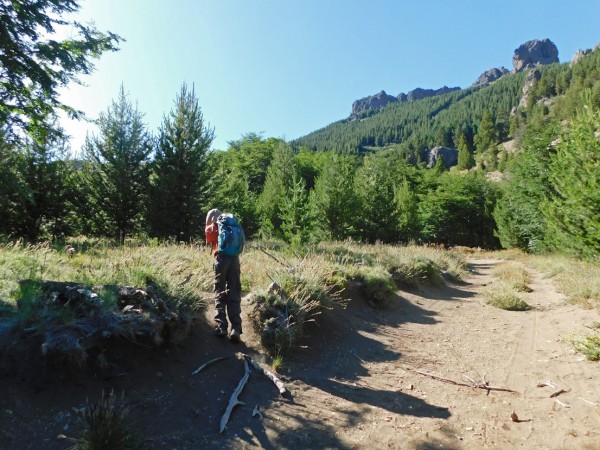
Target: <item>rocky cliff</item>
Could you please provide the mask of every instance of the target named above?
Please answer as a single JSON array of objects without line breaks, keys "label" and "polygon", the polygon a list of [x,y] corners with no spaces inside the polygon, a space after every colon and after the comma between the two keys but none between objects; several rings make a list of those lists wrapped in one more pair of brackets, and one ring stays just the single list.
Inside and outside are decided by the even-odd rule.
[{"label": "rocky cliff", "polygon": [[558,50],[555,44],[549,39],[538,40],[537,39],[528,41],[520,46],[514,51],[513,61],[514,72],[520,72],[526,70],[524,69],[532,68],[538,65],[552,64],[553,63],[559,62],[558,54]]},{"label": "rocky cliff", "polygon": [[358,118],[361,112],[369,110],[379,110],[391,103],[420,100],[426,98],[444,94],[462,89],[459,87],[451,87],[443,86],[442,88],[436,89],[429,89],[417,88],[406,93],[401,93],[396,97],[389,95],[383,90],[377,94],[360,99],[353,102],[352,107],[351,118]]}]

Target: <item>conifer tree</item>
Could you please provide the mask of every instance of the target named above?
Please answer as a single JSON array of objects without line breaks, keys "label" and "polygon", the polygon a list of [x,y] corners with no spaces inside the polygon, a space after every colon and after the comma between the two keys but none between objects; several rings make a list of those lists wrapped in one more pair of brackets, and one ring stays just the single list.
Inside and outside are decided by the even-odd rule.
[{"label": "conifer tree", "polygon": [[203,233],[204,216],[208,208],[208,188],[209,175],[207,169],[208,152],[214,139],[214,130],[205,121],[193,88],[190,92],[184,82],[175,100],[175,106],[168,116],[164,117],[159,133],[151,182],[148,217],[151,235],[165,237],[171,236],[181,241],[186,241]]},{"label": "conifer tree", "polygon": [[117,238],[122,245],[126,237],[139,228],[144,209],[148,178],[148,160],[152,150],[151,140],[142,121],[143,115],[128,100],[122,86],[118,98],[98,119],[99,135],[88,136],[84,148],[84,155],[86,159],[85,185],[89,191],[89,204],[83,214],[90,215],[89,219],[95,222],[94,226],[97,231]]},{"label": "conifer tree", "polygon": [[[53,133],[44,132],[34,138],[27,139],[22,156],[22,164],[20,165],[22,185],[21,195],[19,196],[18,209],[12,220],[17,221],[17,233],[34,243],[44,233],[53,237],[64,234],[68,231],[67,218],[67,196],[69,173],[67,168],[66,157],[67,145],[65,139]],[[58,125],[54,125],[54,129],[59,129]]]},{"label": "conifer tree", "polygon": [[328,237],[338,241],[355,235],[356,229],[356,218],[359,207],[359,200],[354,189],[354,176],[359,162],[355,156],[348,154],[340,154],[332,152],[327,159],[321,172],[316,179],[314,188],[310,191],[309,209],[318,213],[315,226]]},{"label": "conifer tree", "polygon": [[[36,1],[16,0],[9,1],[3,0],[0,4],[0,87],[0,124],[6,126],[7,140],[12,141],[23,139],[24,134],[33,132],[58,133],[63,131],[54,127],[51,120],[59,108],[76,117],[82,114],[59,100],[60,89],[72,82],[77,82],[78,74],[89,74],[93,69],[93,59],[98,58],[103,52],[116,50],[120,37],[112,33],[101,33],[92,26],[81,24],[68,18],[69,14],[75,12],[80,8],[78,0],[40,0]],[[58,41],[56,33],[58,27],[71,27],[76,36]]]},{"label": "conifer tree", "polygon": [[475,165],[475,161],[471,152],[469,148],[467,140],[462,130],[458,136],[458,162],[457,166],[459,170],[463,170],[472,168]]},{"label": "conifer tree", "polygon": [[272,162],[267,171],[265,183],[257,202],[257,208],[260,219],[260,231],[263,236],[282,236],[282,208],[288,194],[294,186],[294,181],[298,171],[291,146],[285,143],[281,143],[275,148]]},{"label": "conifer tree", "polygon": [[576,256],[590,258],[600,256],[600,139],[600,110],[595,110],[592,105],[590,92],[588,91],[585,98],[584,105],[558,145],[556,153],[552,155],[548,173],[550,186],[549,195],[541,207],[547,222],[548,230],[547,239],[555,249],[575,254]]}]

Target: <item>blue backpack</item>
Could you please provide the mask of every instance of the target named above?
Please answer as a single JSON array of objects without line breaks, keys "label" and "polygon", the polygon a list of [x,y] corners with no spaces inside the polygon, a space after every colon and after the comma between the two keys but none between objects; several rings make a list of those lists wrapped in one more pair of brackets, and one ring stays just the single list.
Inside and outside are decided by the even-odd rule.
[{"label": "blue backpack", "polygon": [[218,253],[223,255],[236,256],[240,254],[243,250],[245,242],[245,235],[243,230],[237,219],[234,215],[227,213],[223,213],[217,218],[218,232]]}]

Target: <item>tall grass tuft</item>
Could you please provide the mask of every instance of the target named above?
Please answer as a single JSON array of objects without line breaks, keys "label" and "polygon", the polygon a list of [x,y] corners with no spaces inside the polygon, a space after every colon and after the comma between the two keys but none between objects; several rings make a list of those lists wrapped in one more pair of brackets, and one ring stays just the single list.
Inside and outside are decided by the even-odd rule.
[{"label": "tall grass tuft", "polygon": [[127,426],[126,418],[130,410],[123,405],[123,395],[119,401],[113,391],[107,396],[103,392],[101,398],[98,402],[83,409],[78,416],[84,425],[84,429],[74,448],[82,450],[105,450],[112,449],[117,450],[132,449],[143,449],[143,444],[142,439]]},{"label": "tall grass tuft", "polygon": [[517,292],[532,292],[528,285],[530,282],[530,276],[525,267],[521,262],[515,261],[509,261],[498,265],[492,270],[492,274],[498,278],[504,283]]},{"label": "tall grass tuft", "polygon": [[499,282],[489,286],[482,292],[487,304],[506,310],[513,311],[525,311],[531,308],[518,294],[510,284]]}]

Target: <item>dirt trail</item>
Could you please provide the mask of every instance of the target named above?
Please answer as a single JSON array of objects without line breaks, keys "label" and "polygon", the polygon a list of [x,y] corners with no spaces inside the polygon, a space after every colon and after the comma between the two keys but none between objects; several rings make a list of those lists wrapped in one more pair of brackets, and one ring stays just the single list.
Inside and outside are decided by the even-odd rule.
[{"label": "dirt trail", "polygon": [[[262,361],[256,336],[247,325],[243,344],[235,345],[211,336],[209,323],[200,323],[185,346],[155,353],[140,347],[140,358],[119,359],[111,376],[73,381],[41,374],[2,377],[4,394],[0,403],[0,449],[67,449],[73,442],[57,440],[56,435],[77,436],[78,426],[73,409],[99,398],[102,391],[123,392],[130,407],[132,424],[147,435],[146,447],[152,449],[244,448],[287,449],[431,449],[435,448],[466,449],[589,449],[600,448],[600,383],[597,363],[590,363],[563,341],[565,337],[593,321],[600,321],[597,312],[566,304],[547,278],[533,270],[527,302],[535,308],[526,312],[508,312],[486,305],[478,292],[492,281],[490,272],[498,260],[473,260],[471,277],[464,283],[413,292],[400,292],[392,307],[376,311],[358,297],[324,314],[302,349],[285,361],[287,382],[293,399],[279,399],[276,388],[263,377],[253,374],[239,399],[246,404],[235,409],[225,433],[219,434],[219,421],[231,394],[243,374],[243,364],[233,357],[214,364],[193,378],[190,373],[208,359],[243,351]],[[454,385],[424,376],[415,370],[463,383],[487,381],[490,386],[508,388],[517,392],[498,392]],[[549,395],[561,389],[567,391],[552,399]],[[510,421],[513,410],[522,421]],[[556,387],[536,385],[550,380]],[[251,415],[256,406],[261,414]]]}]

